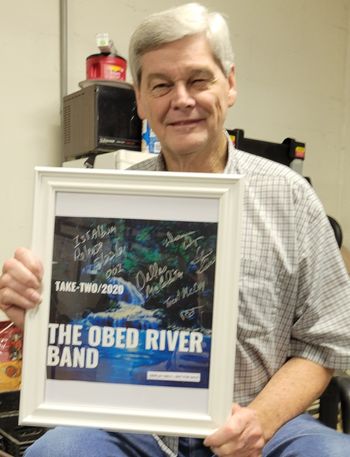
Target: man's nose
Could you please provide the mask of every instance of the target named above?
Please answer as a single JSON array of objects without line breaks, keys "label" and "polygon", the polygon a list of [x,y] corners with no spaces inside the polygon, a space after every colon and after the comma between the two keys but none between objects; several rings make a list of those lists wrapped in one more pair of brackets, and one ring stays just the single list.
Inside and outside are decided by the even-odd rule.
[{"label": "man's nose", "polygon": [[182,109],[192,107],[195,105],[195,100],[189,89],[185,84],[179,83],[174,86],[174,90],[173,91],[171,104],[173,109]]}]

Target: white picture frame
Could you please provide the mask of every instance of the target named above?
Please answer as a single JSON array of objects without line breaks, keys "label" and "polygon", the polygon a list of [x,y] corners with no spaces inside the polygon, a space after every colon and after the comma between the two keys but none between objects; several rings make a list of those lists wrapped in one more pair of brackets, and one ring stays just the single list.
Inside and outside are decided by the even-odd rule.
[{"label": "white picture frame", "polygon": [[[113,430],[199,437],[205,437],[223,424],[230,414],[232,405],[238,294],[243,183],[241,175],[75,169],[36,167],[32,249],[42,260],[45,273],[43,281],[42,302],[36,309],[27,312],[25,322],[23,367],[19,417],[20,424],[52,427],[57,425],[94,427]],[[182,242],[181,249],[197,248],[195,259],[191,257],[191,268],[195,268],[196,278],[203,277],[203,270],[213,268],[211,329],[209,333],[210,351],[207,367],[208,377],[205,387],[198,388],[196,382],[204,377],[191,371],[163,371],[150,371],[156,380],[154,385],[134,384],[139,378],[130,377],[130,382],[119,382],[84,379],[91,373],[87,361],[80,362],[77,378],[70,378],[75,372],[71,367],[76,344],[82,352],[81,325],[49,321],[62,303],[53,304],[56,290],[71,304],[78,296],[73,281],[55,281],[55,265],[60,264],[54,257],[58,243],[62,241],[57,228],[57,220],[63,227],[87,218],[112,218],[115,224],[135,219],[145,221],[145,225],[159,224],[160,230],[147,230],[154,237],[170,224],[179,224],[184,227],[216,227],[215,251],[196,246],[198,242],[208,243],[209,237],[192,235],[196,230],[167,235],[167,241],[162,240],[162,247]],[[138,288],[142,290],[147,282],[149,289],[148,294],[168,293],[160,269],[168,273],[167,280],[175,284],[177,280],[168,266],[157,265],[157,273],[139,270]],[[93,238],[99,247],[106,232],[100,228],[91,235],[91,230],[72,232],[74,252],[61,247],[57,250],[81,265],[82,253],[76,250],[81,243],[90,256],[93,248],[85,242]],[[171,356],[172,361],[184,351],[198,363],[204,339],[197,346],[189,344],[194,332],[170,330],[170,336],[184,338]],[[173,306],[177,299],[190,296],[193,290],[181,288],[166,299],[166,308]],[[205,315],[194,307],[185,316],[184,320]],[[152,348],[155,357],[164,356],[156,339]],[[85,312],[88,319],[96,319],[107,314],[98,312]],[[92,346],[91,326],[87,327],[88,343]],[[134,250],[122,249],[125,255],[134,255]],[[98,371],[102,358],[97,361],[93,370]],[[117,336],[112,336],[113,345],[117,346]],[[98,349],[106,350],[105,340]],[[70,304],[68,313],[73,313],[74,305]],[[113,332],[123,331],[112,325]],[[119,314],[121,300],[116,307]],[[157,329],[152,335],[161,335]],[[51,354],[57,349],[57,358]]]}]

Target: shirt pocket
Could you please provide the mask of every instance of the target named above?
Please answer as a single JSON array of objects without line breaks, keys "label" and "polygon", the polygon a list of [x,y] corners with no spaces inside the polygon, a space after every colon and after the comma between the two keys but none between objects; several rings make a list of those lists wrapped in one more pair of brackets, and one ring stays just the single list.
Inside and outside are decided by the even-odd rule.
[{"label": "shirt pocket", "polygon": [[240,269],[239,294],[238,338],[245,340],[259,338],[269,335],[274,329],[277,307],[276,289],[277,285],[276,273],[273,264],[265,259],[261,260],[250,258],[242,258]]}]

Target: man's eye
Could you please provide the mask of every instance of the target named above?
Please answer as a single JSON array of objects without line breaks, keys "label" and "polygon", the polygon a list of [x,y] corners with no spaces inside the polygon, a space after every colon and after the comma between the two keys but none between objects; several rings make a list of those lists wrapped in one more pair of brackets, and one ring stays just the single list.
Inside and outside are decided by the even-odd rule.
[{"label": "man's eye", "polygon": [[199,78],[191,81],[191,85],[196,88],[201,89],[206,89],[210,85],[210,81],[207,79],[199,79]]},{"label": "man's eye", "polygon": [[164,95],[170,91],[171,85],[167,83],[159,83],[154,85],[153,85],[151,89],[154,96],[159,96]]}]

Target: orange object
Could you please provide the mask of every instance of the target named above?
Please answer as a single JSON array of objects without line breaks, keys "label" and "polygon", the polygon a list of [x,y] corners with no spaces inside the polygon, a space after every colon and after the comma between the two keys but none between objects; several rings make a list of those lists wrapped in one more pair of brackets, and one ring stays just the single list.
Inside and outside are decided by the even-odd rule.
[{"label": "orange object", "polygon": [[127,60],[119,56],[111,54],[101,53],[90,55],[86,60],[86,79],[91,80],[120,80],[124,81],[126,78]]},{"label": "orange object", "polygon": [[11,322],[9,321],[0,322],[0,392],[16,390],[20,388],[21,381],[22,359],[22,354],[23,338],[22,331]]},{"label": "orange object", "polygon": [[304,159],[305,157],[305,147],[303,146],[296,146],[295,151],[295,158]]}]

